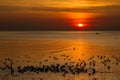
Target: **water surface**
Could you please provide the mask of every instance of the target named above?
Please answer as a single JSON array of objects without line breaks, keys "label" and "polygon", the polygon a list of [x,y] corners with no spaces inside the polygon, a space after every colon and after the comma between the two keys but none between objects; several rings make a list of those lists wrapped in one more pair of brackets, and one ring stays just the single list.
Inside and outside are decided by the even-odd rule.
[{"label": "water surface", "polygon": [[[119,65],[120,59],[120,32],[118,31],[36,31],[24,31],[22,32],[16,31],[12,32],[0,32],[0,63],[1,67],[0,74],[1,80],[12,80],[10,79],[17,80],[57,80],[55,79],[62,80],[120,80],[119,73],[120,75],[120,68],[119,70],[120,64]],[[60,68],[60,72],[51,72],[50,70],[46,73],[45,71],[41,72],[42,71],[37,71],[40,73],[37,73],[33,71],[32,72],[29,70],[24,72],[23,74],[18,71],[18,67],[21,66],[21,70],[22,69],[27,66],[32,66],[42,68],[40,67],[47,66],[56,65],[58,64],[61,66],[70,66],[74,65],[72,70],[75,71],[75,74],[68,69],[68,67],[65,67],[65,70],[68,72],[64,75]],[[15,73],[11,74],[11,69],[8,68],[7,65],[11,66],[11,60],[12,62],[12,69],[13,67]],[[80,71],[79,70],[73,70],[76,69],[80,69],[82,68],[80,67],[85,67],[81,69],[84,70],[80,72],[79,73],[78,75],[76,71]],[[80,66],[85,62],[87,66]],[[93,73],[93,69],[95,69],[95,73]],[[75,65],[79,64],[78,65],[78,66]]]}]

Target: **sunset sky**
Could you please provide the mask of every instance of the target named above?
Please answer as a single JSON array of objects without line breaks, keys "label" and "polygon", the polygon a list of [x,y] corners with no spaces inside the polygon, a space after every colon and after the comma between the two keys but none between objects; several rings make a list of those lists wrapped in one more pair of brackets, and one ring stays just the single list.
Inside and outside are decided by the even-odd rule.
[{"label": "sunset sky", "polygon": [[[120,30],[120,0],[0,0],[0,30]],[[85,27],[80,27],[76,26],[79,24],[83,24],[84,26]]]}]

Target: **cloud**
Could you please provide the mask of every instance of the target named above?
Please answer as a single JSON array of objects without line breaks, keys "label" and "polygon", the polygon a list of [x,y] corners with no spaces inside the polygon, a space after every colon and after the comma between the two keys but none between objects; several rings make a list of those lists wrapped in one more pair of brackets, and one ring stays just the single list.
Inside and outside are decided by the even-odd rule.
[{"label": "cloud", "polygon": [[5,11],[20,11],[25,9],[25,7],[15,6],[10,6],[4,5],[0,5],[0,12]]},{"label": "cloud", "polygon": [[82,12],[80,11],[85,12],[87,12],[85,11],[89,12],[88,9],[78,8],[64,8],[50,7],[41,7],[31,6],[33,7],[29,6],[25,7],[27,6],[22,7],[24,6],[11,6],[1,5],[0,7],[0,11],[20,11],[24,10],[31,11],[43,11],[56,12]]},{"label": "cloud", "polygon": [[38,12],[42,11],[55,12],[78,12],[93,13],[103,13],[114,12],[112,13],[116,12],[120,12],[120,5],[112,5],[100,6],[96,6],[82,7],[67,8],[50,7],[44,7],[30,6],[12,6],[0,5],[0,12],[5,11],[33,11]]},{"label": "cloud", "polygon": [[93,9],[96,9],[104,11],[113,11],[117,10],[120,11],[120,5],[105,5],[107,6],[103,6],[93,7]]}]

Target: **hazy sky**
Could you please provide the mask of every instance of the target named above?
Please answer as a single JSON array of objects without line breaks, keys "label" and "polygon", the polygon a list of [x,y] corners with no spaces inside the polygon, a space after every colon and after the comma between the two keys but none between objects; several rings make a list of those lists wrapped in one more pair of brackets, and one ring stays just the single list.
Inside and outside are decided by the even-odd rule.
[{"label": "hazy sky", "polygon": [[[120,0],[0,0],[0,30],[120,30]],[[84,26],[83,28],[79,28],[78,29],[77,24],[82,23]]]}]

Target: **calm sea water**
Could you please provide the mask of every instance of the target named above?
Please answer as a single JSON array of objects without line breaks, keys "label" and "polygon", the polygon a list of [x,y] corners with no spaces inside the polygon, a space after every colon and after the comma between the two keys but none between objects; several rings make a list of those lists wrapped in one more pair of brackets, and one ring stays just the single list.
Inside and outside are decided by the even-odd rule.
[{"label": "calm sea water", "polygon": [[[119,70],[120,64],[119,65],[120,59],[120,31],[17,31],[9,32],[11,31],[5,32],[0,32],[0,80],[57,80],[108,80],[120,80],[119,73],[120,75],[120,68]],[[38,68],[39,68],[43,69],[43,71],[38,70]],[[46,66],[49,66],[49,68],[46,68]],[[44,70],[48,69],[48,72]],[[32,66],[32,68],[29,67]],[[63,67],[65,68],[60,68]],[[58,70],[55,69],[57,68]]]},{"label": "calm sea water", "polygon": [[23,39],[21,38],[30,39],[91,39],[100,38],[98,39],[102,38],[106,38],[104,39],[109,38],[109,39],[112,38],[119,38],[120,34],[120,31],[17,31],[11,32],[13,31],[9,32],[10,31],[6,32],[8,31],[4,32],[0,32],[0,38],[13,38],[18,39],[16,38],[21,39],[19,38]]}]

